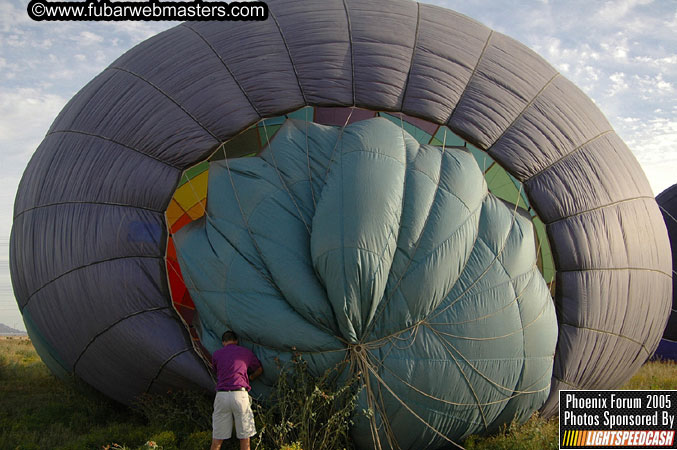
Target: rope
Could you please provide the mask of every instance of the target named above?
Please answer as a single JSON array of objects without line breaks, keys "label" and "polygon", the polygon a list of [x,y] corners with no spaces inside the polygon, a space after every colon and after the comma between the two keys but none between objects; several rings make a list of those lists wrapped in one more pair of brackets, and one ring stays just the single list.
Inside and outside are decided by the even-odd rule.
[{"label": "rope", "polygon": [[[199,195],[193,183],[193,178],[187,178],[187,183],[195,197],[198,201],[204,210],[204,214],[207,214],[206,209],[206,203],[204,203],[204,199],[201,198],[201,195]],[[199,176],[200,175],[205,172],[202,172],[202,173],[197,176]]]},{"label": "rope", "polygon": [[472,72],[469,77],[456,103],[449,116],[449,117],[445,123],[450,124],[456,111],[458,107],[469,91],[468,87],[469,87],[478,69],[493,36],[494,30],[490,30],[486,41],[476,62]]},{"label": "rope", "polygon": [[677,223],[677,219],[667,210],[662,206],[659,203],[659,209],[666,215],[674,222]]},{"label": "rope", "polygon": [[[346,358],[350,363],[353,371],[359,374],[365,387],[367,406],[372,413],[369,419],[370,433],[376,449],[400,449],[396,436],[386,412],[385,393],[389,394],[418,421],[447,442],[459,448],[463,448],[425,420],[385,382],[380,371],[386,371],[405,386],[418,394],[444,404],[477,408],[482,419],[483,427],[488,428],[490,424],[484,408],[488,406],[507,402],[519,396],[544,392],[550,388],[550,384],[541,389],[532,389],[546,377],[547,370],[537,379],[521,390],[505,386],[493,380],[479,369],[452,344],[449,339],[488,341],[502,339],[523,331],[541,318],[547,309],[547,301],[536,318],[519,329],[502,336],[486,337],[459,336],[435,327],[464,324],[492,317],[520,302],[523,295],[534,279],[536,264],[527,272],[514,277],[492,289],[507,283],[513,286],[514,298],[508,303],[484,315],[459,322],[429,322],[447,311],[464,297],[486,276],[505,250],[517,222],[516,215],[523,187],[520,183],[517,201],[513,210],[511,222],[500,249],[481,274],[460,294],[450,301],[446,300],[452,289],[444,295],[446,306],[430,313],[423,319],[404,329],[380,338],[357,344],[350,344],[340,337],[334,335],[345,347],[317,352],[302,351],[309,354],[337,352],[347,352]],[[475,401],[471,403],[456,402],[430,395],[399,376],[384,363],[394,350],[406,351],[414,345],[422,329],[429,330],[440,342],[444,351],[451,359],[464,379]],[[427,225],[430,214],[428,214],[409,261],[383,305],[368,325],[362,336],[368,336],[409,271]],[[243,208],[223,143],[217,150],[223,150],[234,198],[240,210],[243,223],[260,258],[264,261],[262,252],[257,243]],[[275,159],[273,145],[267,130],[265,120],[261,120],[274,167],[284,189],[293,203],[301,220],[310,235],[310,228],[303,218],[300,208],[284,179]],[[504,395],[500,400],[482,400],[469,374],[474,373]],[[312,182],[312,170],[310,161],[308,113],[306,109],[305,150],[313,208],[317,204]],[[323,179],[325,183],[342,137],[354,111],[352,107],[338,135],[328,161]],[[284,299],[281,291],[268,272],[244,258]],[[525,285],[519,293],[515,291],[513,282],[526,276]],[[403,119],[400,114],[400,123],[406,156],[406,143]],[[442,144],[442,159],[446,150],[446,127]],[[197,292],[201,292],[188,274],[188,280]],[[439,177],[431,208],[440,188]],[[375,351],[383,351],[380,361],[375,355]],[[470,215],[468,220],[481,208],[481,204]],[[475,237],[474,247],[480,239],[478,233]],[[542,250],[540,240],[536,259]],[[211,220],[205,207],[206,221]],[[443,158],[440,164],[440,174],[443,168]],[[271,347],[255,342],[255,344],[267,348]],[[465,262],[461,274],[465,269],[469,258]]]},{"label": "rope", "polygon": [[[384,364],[379,364],[395,378],[409,388],[423,396],[448,405],[464,407],[469,407],[476,406],[478,403],[464,403],[456,402],[436,397],[424,392],[415,386],[409,383],[397,375],[396,372]],[[549,382],[547,387],[542,389],[526,391],[521,391],[518,393],[504,398],[500,400],[482,402],[481,406],[489,406],[501,403],[507,402],[510,400],[526,394],[530,394],[543,392],[551,387]],[[529,386],[533,386],[542,380],[546,376],[545,372],[540,378]]]},{"label": "rope", "polygon": [[305,110],[305,135],[306,153],[306,157],[308,169],[308,179],[311,196],[313,203],[313,210],[315,210],[317,205],[313,186],[312,179],[312,174],[310,158],[309,151],[309,129],[308,122],[309,124],[308,115],[308,107]]},{"label": "rope", "polygon": [[[534,265],[530,271],[515,277],[516,279],[526,275],[531,277],[525,286],[513,300],[502,307],[490,313],[467,320],[456,322],[431,322],[425,321],[430,325],[445,325],[449,326],[454,325],[461,325],[470,323],[489,318],[494,316],[507,309],[519,300],[530,284],[533,278],[535,272],[534,271],[535,266]],[[512,284],[513,280],[508,280],[493,287],[495,288],[508,284]]]},{"label": "rope", "polygon": [[300,209],[297,202],[295,198],[289,189],[279,169],[274,155],[273,146],[273,141],[270,140],[267,129],[266,124],[264,119],[262,122],[267,143],[267,146],[270,150],[270,155],[273,162],[273,167],[279,178],[282,186],[285,191],[288,195],[294,206],[298,214],[298,218],[304,225],[309,236],[311,233],[311,229],[304,219]]},{"label": "rope", "polygon": [[[405,155],[405,165],[401,204],[401,212],[404,208],[406,188],[407,149],[405,134],[402,117],[400,114],[400,121],[402,141]],[[373,271],[373,275],[367,284],[371,284],[381,268],[383,261],[383,255],[389,247],[387,243],[396,230],[392,228],[386,239],[386,244],[382,250],[382,253],[378,257],[379,262],[377,267]],[[376,318],[375,317],[369,321],[366,328],[361,335],[367,336],[376,322]],[[385,304],[387,304],[394,294],[396,287],[386,301]],[[406,274],[407,269],[411,263],[412,259],[410,259],[404,272]],[[372,309],[380,307],[380,302],[370,308]],[[397,253],[398,249],[397,242],[395,244],[395,250],[393,254]],[[420,236],[417,242],[417,248],[420,241]],[[396,288],[401,280],[401,279],[397,281]],[[386,306],[380,309],[382,313]],[[431,202],[431,208],[434,203],[435,202]],[[429,215],[426,218],[426,224]],[[439,181],[437,186],[439,188]],[[425,224],[423,228],[425,230]]]},{"label": "rope", "polygon": [[354,107],[351,107],[350,112],[347,117],[340,131],[335,144],[330,155],[330,156],[323,179],[323,184],[325,184],[329,171],[334,160],[334,155],[337,148],[342,137],[343,133],[349,122],[351,118],[354,111]]},{"label": "rope", "polygon": [[[505,249],[507,243],[510,235],[516,222],[516,213],[518,206],[516,203],[512,216],[511,224],[505,237],[502,246],[493,259],[480,276],[457,297],[448,305],[440,311],[435,314],[432,318],[437,316],[451,307],[469,292],[489,271],[489,270],[502,254]],[[446,298],[451,292],[452,287],[445,297]],[[479,232],[476,242],[479,238]],[[521,186],[520,188],[520,196],[521,194]]]},{"label": "rope", "polygon": [[[232,173],[230,165],[224,148],[225,142],[213,153],[217,153],[221,149],[226,157],[224,160],[225,162],[234,197],[241,215],[243,224],[249,235],[251,241],[262,262],[264,260],[263,253],[258,245],[243,209]],[[228,243],[238,255],[256,271],[262,278],[268,282],[279,295],[280,298],[286,301],[286,297],[283,295],[282,291],[269,274],[258,267],[254,262],[250,260],[238,250],[237,246],[232,243],[217,227],[213,227]],[[337,335],[331,330],[322,324],[313,322],[313,324],[341,342],[346,343],[345,339]],[[271,156],[273,156],[273,150],[270,142],[265,124],[265,120],[262,121],[269,147],[271,150]],[[205,208],[205,219],[211,223],[212,219]],[[205,291],[200,289],[191,281],[194,289],[198,292]],[[275,167],[277,174],[282,178],[280,171]],[[290,192],[286,190],[292,200],[294,200]],[[303,221],[303,217],[299,218]]]},{"label": "rope", "polygon": [[[398,290],[399,286],[408,273],[427,227],[430,216],[430,212],[435,203],[440,189],[441,174],[444,162],[443,155],[442,157],[439,169],[437,182],[434,195],[429,208],[420,234],[417,240],[412,253],[403,271],[398,278],[394,286],[385,300],[377,313],[367,328],[364,334],[366,337],[377,321],[385,311],[392,298]],[[460,198],[455,197],[464,204],[470,213],[465,221],[446,239],[428,254],[433,253],[455,236],[461,229],[482,207],[481,202],[478,207],[471,211]],[[447,151],[444,147],[446,141],[446,130],[443,144],[442,155]],[[412,267],[418,267],[419,262]],[[404,130],[402,124],[402,132]]]},{"label": "rope", "polygon": [[[456,335],[450,333],[446,333],[439,331],[438,332],[443,335],[456,339],[476,341],[489,341],[506,338],[514,335],[525,330],[535,323],[545,312],[547,308],[548,304],[544,302],[544,306],[539,313],[535,319],[519,329],[511,332],[504,335],[492,337],[472,337]],[[426,322],[422,322],[427,325],[433,325]],[[434,324],[437,325],[445,325],[444,323],[440,324]],[[514,299],[511,303],[515,302]]]},{"label": "rope", "polygon": [[[368,403],[373,404],[375,399],[374,394],[369,381],[371,376],[375,378],[379,385],[385,388],[395,400],[419,421],[441,438],[460,449],[464,448],[449,438],[429,423],[419,415],[404,401],[400,398],[380,376],[371,363],[367,359],[366,351],[364,353],[359,345],[353,347],[353,351],[351,351],[351,362],[356,362],[365,380],[365,389],[367,393]],[[400,448],[392,446],[391,440],[396,443],[394,435],[388,424],[387,427],[386,432],[391,448]],[[370,421],[373,437],[377,432],[375,419],[373,416]],[[378,434],[376,434],[375,445],[376,449],[381,450],[382,446]],[[384,425],[388,423],[386,416],[382,416]]]},{"label": "rope", "polygon": [[[542,390],[536,391],[519,391],[515,389],[510,387],[504,386],[492,380],[485,374],[475,367],[455,346],[445,339],[438,336],[438,337],[444,346],[447,347],[448,353],[453,357],[451,350],[455,351],[471,369],[487,382],[499,390],[521,394],[531,394],[543,391]],[[439,332],[431,327],[429,327],[435,335]],[[543,375],[539,380],[543,378]]]}]

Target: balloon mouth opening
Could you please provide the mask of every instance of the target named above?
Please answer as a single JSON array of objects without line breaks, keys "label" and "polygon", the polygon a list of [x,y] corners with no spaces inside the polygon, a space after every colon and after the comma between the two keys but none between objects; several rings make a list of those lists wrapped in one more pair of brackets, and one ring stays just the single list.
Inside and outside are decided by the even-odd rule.
[{"label": "balloon mouth opening", "polygon": [[[173,235],[186,225],[205,216],[207,204],[209,167],[212,162],[228,159],[257,156],[266,148],[287,119],[293,119],[341,128],[353,123],[376,117],[386,118],[404,129],[420,143],[442,147],[462,148],[472,154],[483,173],[490,192],[525,216],[530,217],[535,230],[537,254],[537,266],[548,286],[552,297],[555,293],[555,278],[556,270],[552,252],[545,225],[538,216],[520,182],[511,175],[485,152],[452,132],[448,127],[399,113],[375,111],[354,107],[315,107],[307,106],[280,116],[262,119],[245,129],[234,137],[218,146],[210,156],[185,170],[182,174],[165,212],[168,235],[165,262],[172,305],[188,330],[197,349],[205,356],[216,349],[207,349],[202,345],[203,333],[210,333],[219,337],[222,330],[212,330],[199,318],[200,305],[195,303],[183,275],[178,259]],[[351,348],[357,355],[364,350],[363,346],[356,345]]]}]

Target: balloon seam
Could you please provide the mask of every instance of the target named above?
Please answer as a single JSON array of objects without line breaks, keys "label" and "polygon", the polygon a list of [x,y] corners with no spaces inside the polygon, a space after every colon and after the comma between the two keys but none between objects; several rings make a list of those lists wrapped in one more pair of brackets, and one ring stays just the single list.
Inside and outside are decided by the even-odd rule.
[{"label": "balloon seam", "polygon": [[637,345],[649,355],[651,354],[644,344],[632,338],[631,337],[605,330],[597,329],[589,327],[577,325],[572,323],[562,321],[558,323],[561,326],[565,326],[594,332],[609,335],[627,340]]},{"label": "balloon seam", "polygon": [[600,133],[584,142],[573,149],[568,153],[562,156],[556,160],[544,167],[540,171],[526,177],[522,180],[519,180],[523,183],[526,183],[542,174],[547,171],[554,166],[558,164],[562,161],[572,156],[594,141],[614,132],[614,129],[609,129]]},{"label": "balloon seam", "polygon": [[445,124],[447,126],[451,129],[450,124],[457,110],[458,105],[460,104],[465,96],[469,86],[478,70],[480,64],[489,45],[493,35],[494,31],[490,30],[489,34],[486,41],[484,45],[468,80],[464,87],[462,92],[452,110]]},{"label": "balloon seam", "polygon": [[263,116],[258,109],[254,103],[251,99],[246,91],[234,74],[226,62],[206,38],[196,30],[194,29],[185,22],[180,25],[190,30],[203,40],[203,41],[210,49],[214,54],[221,62],[228,72],[231,77],[245,97],[256,113],[261,119]]},{"label": "balloon seam", "polygon": [[49,203],[33,206],[18,213],[12,218],[15,220],[25,213],[38,209],[47,208],[57,206],[82,204],[97,205],[110,206],[126,208],[136,209],[164,215],[165,210],[158,210],[147,207],[129,204],[109,202],[85,201],[64,201],[60,202]]},{"label": "balloon seam", "polygon": [[149,80],[140,75],[125,68],[118,66],[111,66],[106,70],[117,70],[129,74],[146,83],[163,95],[181,110],[214,139],[218,142],[221,140],[194,116],[189,112],[179,103],[172,97],[158,86]]},{"label": "balloon seam", "polygon": [[145,393],[148,393],[155,382],[160,376],[165,367],[174,359],[180,355],[194,349],[194,347],[189,347],[181,350],[175,353],[165,360],[160,366],[156,374],[153,378],[149,383],[147,389],[146,387]]},{"label": "balloon seam", "polygon": [[110,138],[97,134],[89,132],[79,130],[69,129],[63,129],[61,130],[54,130],[47,133],[47,136],[54,134],[63,133],[81,134],[82,135],[93,137],[108,141],[110,142],[138,153],[144,156],[154,160],[167,166],[177,170],[182,171],[180,167],[163,160],[151,154],[142,151],[131,146]]},{"label": "balloon seam", "polygon": [[354,52],[354,48],[352,34],[352,29],[349,10],[346,1],[347,0],[343,0],[344,9],[346,16],[348,36],[348,41],[350,45],[351,69],[352,98],[352,104],[355,105],[356,96],[355,91],[355,75]]},{"label": "balloon seam", "polygon": [[560,72],[556,72],[538,92],[534,96],[524,107],[520,113],[513,119],[509,125],[505,127],[501,133],[488,148],[486,151],[492,156],[492,149],[519,120],[520,120],[533,104],[554,81],[556,79],[560,76]]},{"label": "balloon seam", "polygon": [[416,1],[417,9],[417,15],[415,33],[410,62],[402,95],[402,100],[399,107],[400,110],[404,108],[405,101],[412,70],[414,66],[414,64],[416,53],[416,49],[418,45],[419,32],[420,22],[420,10],[421,4]]},{"label": "balloon seam", "polygon": [[638,196],[630,198],[624,199],[589,209],[570,214],[554,220],[547,222],[543,222],[546,226],[550,225],[572,218],[592,212],[600,210],[621,204],[631,202],[637,200],[654,200],[654,197],[644,196]]},{"label": "balloon seam", "polygon": [[78,266],[65,272],[50,280],[45,283],[39,288],[33,292],[28,296],[26,301],[20,309],[22,313],[29,304],[34,295],[47,286],[52,283],[64,276],[87,267],[121,259],[139,258],[148,259],[153,259],[164,260],[164,256],[136,255],[125,256],[115,257],[107,259],[101,260]]},{"label": "balloon seam", "polygon": [[298,88],[303,100],[304,105],[309,105],[302,87],[298,73],[292,57],[290,49],[285,38],[281,27],[276,18],[272,10],[268,12],[273,20],[277,27],[281,38],[288,55],[289,59],[291,65],[296,78]]},{"label": "balloon seam", "polygon": [[101,331],[96,333],[84,347],[81,351],[75,362],[73,364],[72,369],[73,373],[75,373],[77,365],[85,353],[92,344],[102,335],[107,332],[118,324],[125,320],[135,316],[149,312],[152,312],[171,309],[169,306],[157,306],[159,307],[148,308],[140,311],[136,311],[121,318],[112,323],[107,326]]}]

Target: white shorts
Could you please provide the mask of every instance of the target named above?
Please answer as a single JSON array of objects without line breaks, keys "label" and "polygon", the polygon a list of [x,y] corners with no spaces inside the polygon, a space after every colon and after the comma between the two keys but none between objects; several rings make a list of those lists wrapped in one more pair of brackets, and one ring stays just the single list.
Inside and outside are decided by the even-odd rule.
[{"label": "white shorts", "polygon": [[236,436],[239,440],[254,436],[256,432],[253,413],[251,407],[251,403],[249,395],[247,391],[217,392],[214,402],[213,423],[213,439],[228,439],[232,436],[233,423],[235,424]]}]

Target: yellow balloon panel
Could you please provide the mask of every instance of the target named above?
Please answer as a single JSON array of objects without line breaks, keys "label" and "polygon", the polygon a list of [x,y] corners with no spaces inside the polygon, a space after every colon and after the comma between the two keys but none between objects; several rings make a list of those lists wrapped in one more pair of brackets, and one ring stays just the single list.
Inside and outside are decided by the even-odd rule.
[{"label": "yellow balloon panel", "polygon": [[181,186],[176,191],[173,198],[184,211],[189,211],[192,207],[206,198],[208,182],[208,171],[204,171]]}]

